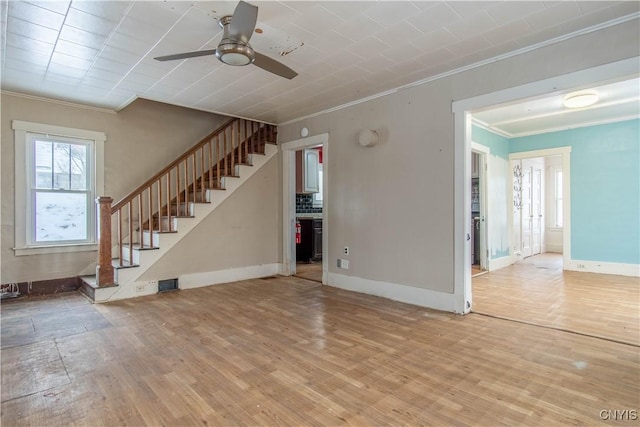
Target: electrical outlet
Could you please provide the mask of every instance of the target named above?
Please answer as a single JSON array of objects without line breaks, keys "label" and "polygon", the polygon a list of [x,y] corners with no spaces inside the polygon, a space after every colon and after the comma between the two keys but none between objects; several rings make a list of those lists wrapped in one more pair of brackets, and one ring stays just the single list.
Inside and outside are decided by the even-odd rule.
[{"label": "electrical outlet", "polygon": [[349,261],[345,259],[339,259],[338,258],[337,263],[338,268],[347,269],[349,268]]},{"label": "electrical outlet", "polygon": [[136,284],[136,292],[142,292],[146,290],[147,283],[146,285],[146,283]]},{"label": "electrical outlet", "polygon": [[344,255],[346,256],[350,255],[350,248],[347,246],[345,246],[344,249]]},{"label": "electrical outlet", "polygon": [[584,269],[586,268],[585,264],[577,264],[577,268],[580,269]]}]

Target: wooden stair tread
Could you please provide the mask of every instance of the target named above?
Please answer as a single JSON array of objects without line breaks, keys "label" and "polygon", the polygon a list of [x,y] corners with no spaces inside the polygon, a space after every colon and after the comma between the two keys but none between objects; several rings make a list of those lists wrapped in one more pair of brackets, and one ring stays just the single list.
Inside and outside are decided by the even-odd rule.
[{"label": "wooden stair tread", "polygon": [[112,264],[115,269],[120,269],[137,267],[140,266],[129,261],[123,260],[122,261],[122,266],[119,259],[118,258],[114,258],[113,260],[112,258]]}]

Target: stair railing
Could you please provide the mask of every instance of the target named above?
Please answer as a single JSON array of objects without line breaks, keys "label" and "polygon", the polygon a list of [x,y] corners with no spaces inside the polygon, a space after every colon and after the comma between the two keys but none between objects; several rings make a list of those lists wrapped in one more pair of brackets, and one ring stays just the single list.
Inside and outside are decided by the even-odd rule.
[{"label": "stair railing", "polygon": [[[111,217],[112,233],[103,233],[100,237],[99,270],[109,271],[109,267],[103,264],[108,258],[110,267],[113,256],[112,242],[102,242],[103,238],[111,240],[110,234],[115,235],[115,240],[119,268],[133,265],[133,248],[141,249],[154,248],[157,244],[155,233],[174,232],[174,217],[191,216],[191,203],[206,202],[207,189],[221,188],[222,177],[235,175],[235,165],[247,162],[249,153],[263,152],[265,142],[276,142],[276,126],[243,119],[232,119],[207,136],[133,191],[111,206]],[[108,255],[102,253],[108,249]]]}]

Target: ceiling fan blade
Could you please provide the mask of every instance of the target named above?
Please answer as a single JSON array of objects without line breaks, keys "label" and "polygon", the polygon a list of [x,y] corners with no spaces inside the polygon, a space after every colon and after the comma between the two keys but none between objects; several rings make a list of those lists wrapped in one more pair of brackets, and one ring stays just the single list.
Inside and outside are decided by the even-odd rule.
[{"label": "ceiling fan blade", "polygon": [[229,25],[229,37],[243,43],[248,43],[248,42],[252,35],[256,25],[258,12],[258,7],[249,4],[241,0],[236,7],[231,19],[231,23]]},{"label": "ceiling fan blade", "polygon": [[269,57],[259,53],[255,51],[255,59],[253,64],[265,70],[280,76],[288,79],[292,79],[298,75],[295,71],[283,64]]},{"label": "ceiling fan blade", "polygon": [[215,55],[216,51],[214,48],[209,50],[204,50],[198,51],[188,52],[158,57],[153,58],[159,61],[167,61],[183,59],[211,55]]}]

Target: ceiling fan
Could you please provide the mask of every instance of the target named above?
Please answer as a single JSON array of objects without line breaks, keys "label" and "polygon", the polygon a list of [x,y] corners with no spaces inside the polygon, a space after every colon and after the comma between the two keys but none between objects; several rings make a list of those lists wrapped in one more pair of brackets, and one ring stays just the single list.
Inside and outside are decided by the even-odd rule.
[{"label": "ceiling fan", "polygon": [[223,30],[223,37],[216,49],[187,52],[153,58],[159,61],[169,61],[211,55],[215,55],[219,60],[228,65],[241,66],[253,64],[267,71],[288,79],[294,78],[297,74],[294,70],[279,62],[267,56],[254,51],[249,42],[255,28],[257,20],[258,8],[240,0],[232,16],[225,16],[220,19],[219,23]]}]

